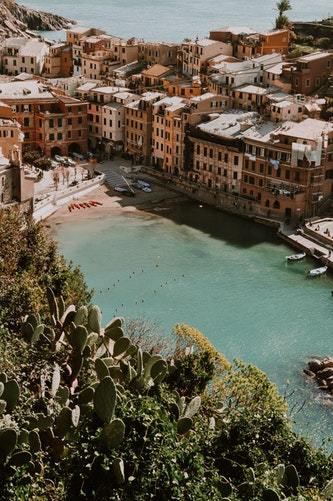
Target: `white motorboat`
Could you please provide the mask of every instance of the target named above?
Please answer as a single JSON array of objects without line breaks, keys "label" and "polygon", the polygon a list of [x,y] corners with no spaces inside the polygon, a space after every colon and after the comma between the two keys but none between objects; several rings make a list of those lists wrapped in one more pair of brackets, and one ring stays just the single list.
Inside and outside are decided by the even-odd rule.
[{"label": "white motorboat", "polygon": [[328,268],[327,266],[324,266],[322,267],[310,270],[308,273],[308,277],[310,278],[314,278],[325,274]]},{"label": "white motorboat", "polygon": [[306,253],[304,252],[302,253],[300,253],[292,255],[286,257],[286,261],[290,262],[294,262],[303,260],[306,256]]}]

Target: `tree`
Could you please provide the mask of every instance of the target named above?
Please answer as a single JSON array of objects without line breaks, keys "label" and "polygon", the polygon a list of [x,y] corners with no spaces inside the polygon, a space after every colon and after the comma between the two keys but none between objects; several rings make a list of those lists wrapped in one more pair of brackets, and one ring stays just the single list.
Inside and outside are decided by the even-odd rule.
[{"label": "tree", "polygon": [[50,286],[58,293],[62,293],[68,301],[89,302],[90,296],[82,275],[79,269],[67,264],[57,250],[56,243],[47,236],[41,224],[36,224],[30,216],[22,215],[18,210],[13,209],[0,212],[0,324],[2,320],[8,327],[15,328],[19,323],[24,315],[38,311],[43,312],[46,306],[45,295],[46,286]]},{"label": "tree", "polygon": [[278,15],[275,21],[275,28],[277,29],[281,29],[289,25],[289,20],[287,16],[285,14],[286,12],[292,9],[292,8],[291,4],[289,0],[281,0],[277,2],[276,6],[278,13]]}]

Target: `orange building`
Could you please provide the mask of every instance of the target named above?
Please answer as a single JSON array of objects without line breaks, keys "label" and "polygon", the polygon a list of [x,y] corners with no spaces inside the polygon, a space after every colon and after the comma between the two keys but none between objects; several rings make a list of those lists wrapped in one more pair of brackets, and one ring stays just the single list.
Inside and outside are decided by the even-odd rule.
[{"label": "orange building", "polygon": [[178,96],[186,98],[189,98],[200,95],[202,91],[202,85],[200,80],[198,77],[194,77],[191,79],[185,79],[175,75],[171,75],[163,79],[163,87],[166,93],[170,96]]},{"label": "orange building", "polygon": [[55,154],[66,155],[73,153],[82,153],[87,151],[87,103],[69,97],[57,95],[49,91],[47,87],[40,84],[34,80],[20,82],[12,82],[0,84],[0,92],[2,101],[11,107],[14,119],[18,121],[24,134],[24,148],[38,149],[43,155],[54,156]]},{"label": "orange building", "polygon": [[49,48],[49,52],[45,59],[44,72],[44,76],[51,78],[57,78],[68,77],[72,75],[73,71],[73,63],[72,50],[71,46],[65,43],[59,43],[53,45]]}]

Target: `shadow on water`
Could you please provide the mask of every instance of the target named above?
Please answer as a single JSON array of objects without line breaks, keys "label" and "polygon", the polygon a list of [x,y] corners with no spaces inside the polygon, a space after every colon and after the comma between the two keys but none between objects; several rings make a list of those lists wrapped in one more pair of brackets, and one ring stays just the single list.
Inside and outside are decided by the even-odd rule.
[{"label": "shadow on water", "polygon": [[188,201],[184,201],[176,206],[162,212],[157,212],[153,209],[144,209],[145,212],[155,216],[159,215],[179,225],[191,227],[204,233],[216,239],[223,240],[232,245],[242,248],[248,248],[265,242],[277,245],[283,245],[282,241],[276,236],[276,230],[235,215],[230,214],[208,206],[200,206],[198,202]]}]

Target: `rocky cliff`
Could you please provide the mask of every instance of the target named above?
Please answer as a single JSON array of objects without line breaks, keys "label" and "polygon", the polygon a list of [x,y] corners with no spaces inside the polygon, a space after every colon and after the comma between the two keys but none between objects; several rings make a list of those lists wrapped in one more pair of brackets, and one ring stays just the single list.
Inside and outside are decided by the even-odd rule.
[{"label": "rocky cliff", "polygon": [[13,36],[24,36],[28,37],[31,35],[30,30],[40,30],[44,31],[53,30],[60,30],[68,27],[73,21],[60,16],[28,8],[22,5],[18,5],[14,0],[0,0],[0,37]]}]

